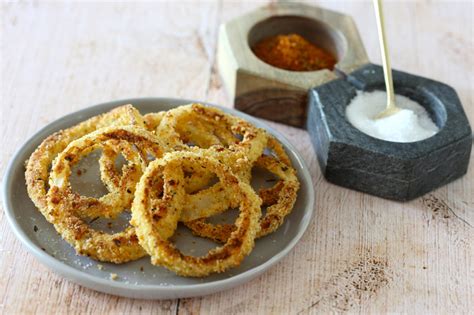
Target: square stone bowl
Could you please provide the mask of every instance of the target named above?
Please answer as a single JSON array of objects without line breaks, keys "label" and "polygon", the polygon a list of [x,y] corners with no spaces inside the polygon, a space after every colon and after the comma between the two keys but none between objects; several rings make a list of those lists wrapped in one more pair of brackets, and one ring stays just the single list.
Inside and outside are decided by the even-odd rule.
[{"label": "square stone bowl", "polygon": [[398,71],[393,71],[394,86],[396,94],[403,95],[417,102],[424,107],[440,130],[437,134],[425,140],[409,143],[399,143],[380,140],[365,134],[357,129],[346,119],[345,110],[358,91],[384,90],[383,67],[369,64],[352,73],[345,78],[336,80],[310,90],[307,126],[323,173],[327,180],[335,184],[385,198],[402,201],[411,200],[454,180],[464,175],[467,171],[472,144],[472,131],[459,99],[454,89],[445,84],[425,78]]},{"label": "square stone bowl", "polygon": [[[303,4],[278,2],[267,5],[223,24],[220,28],[217,57],[219,71],[226,89],[236,108],[251,115],[299,127],[304,127],[306,121],[307,107],[307,93],[310,88],[338,78],[338,73],[348,73],[369,62],[362,42],[355,24],[351,17],[337,12]],[[295,33],[300,35],[317,46],[326,50],[336,57],[337,62],[333,71],[326,69],[315,71],[290,71],[278,68],[264,62],[253,53],[252,48],[258,42],[270,36]]]}]

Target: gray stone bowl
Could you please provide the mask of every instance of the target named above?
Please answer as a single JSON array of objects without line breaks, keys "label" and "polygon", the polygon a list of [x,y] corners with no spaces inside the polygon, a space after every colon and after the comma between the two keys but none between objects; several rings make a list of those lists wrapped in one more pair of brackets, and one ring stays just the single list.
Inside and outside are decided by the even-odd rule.
[{"label": "gray stone bowl", "polygon": [[425,78],[398,71],[393,71],[395,92],[416,101],[425,108],[440,129],[436,135],[421,141],[409,143],[399,143],[380,140],[365,134],[354,127],[346,119],[345,110],[358,90],[368,91],[384,89],[383,67],[369,64],[343,78],[317,87],[309,91],[309,98],[307,128],[317,155],[319,164],[326,179],[335,184],[385,198],[402,201],[414,199],[464,175],[467,171],[472,144],[472,131],[459,99],[454,89],[445,84]]}]

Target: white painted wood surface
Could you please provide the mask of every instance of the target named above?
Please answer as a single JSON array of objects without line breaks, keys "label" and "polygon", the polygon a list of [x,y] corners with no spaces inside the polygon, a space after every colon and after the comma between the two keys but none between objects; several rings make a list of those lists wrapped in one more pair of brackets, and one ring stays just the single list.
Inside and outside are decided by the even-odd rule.
[{"label": "white painted wood surface", "polygon": [[[324,313],[328,312],[379,313],[386,312],[451,314],[472,312],[474,305],[473,227],[474,223],[474,167],[461,179],[409,203],[392,202],[327,184],[321,176],[306,131],[271,123],[275,127],[288,136],[304,156],[312,172],[317,196],[314,221],[300,243],[283,261],[262,276],[235,289],[200,298],[164,301],[147,301],[126,299],[95,292],[66,281],[43,266],[22,247],[7,224],[4,212],[0,211],[0,314],[48,313],[172,313],[187,314],[210,313]],[[163,96],[199,99],[230,106],[216,72],[215,59],[217,28],[220,23],[262,4],[253,2],[188,2],[167,3],[43,2],[0,3],[1,105],[0,140],[1,148],[0,171],[3,176],[6,164],[16,149],[38,129],[63,115],[96,103],[128,97]],[[469,1],[445,2],[427,1],[390,2],[386,3],[387,27],[394,68],[444,81],[456,88],[471,122],[474,122],[474,29],[473,4]],[[356,22],[371,60],[380,63],[374,17],[370,2],[350,1],[312,1],[328,8],[351,14]]]}]

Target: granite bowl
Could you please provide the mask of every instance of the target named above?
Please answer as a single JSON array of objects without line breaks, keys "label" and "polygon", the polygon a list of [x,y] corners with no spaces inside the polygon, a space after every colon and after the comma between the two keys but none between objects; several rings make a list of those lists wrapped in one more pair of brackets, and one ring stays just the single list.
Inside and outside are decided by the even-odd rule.
[{"label": "granite bowl", "polygon": [[345,110],[358,90],[369,91],[384,89],[383,68],[377,65],[369,64],[351,73],[347,77],[335,80],[310,90],[309,97],[307,127],[317,154],[319,164],[326,179],[335,184],[385,198],[402,201],[414,199],[464,175],[467,171],[472,144],[472,131],[460,101],[454,89],[447,85],[430,79],[394,70],[393,75],[395,92],[414,100],[424,107],[440,130],[437,134],[425,140],[408,143],[399,143],[386,141],[374,138],[358,130],[346,119]]}]

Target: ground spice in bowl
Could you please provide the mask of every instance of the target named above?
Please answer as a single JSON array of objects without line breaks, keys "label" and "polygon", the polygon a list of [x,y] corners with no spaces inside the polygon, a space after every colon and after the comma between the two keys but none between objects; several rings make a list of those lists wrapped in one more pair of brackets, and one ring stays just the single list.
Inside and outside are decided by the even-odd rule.
[{"label": "ground spice in bowl", "polygon": [[329,53],[313,44],[298,34],[288,34],[286,35],[278,35],[264,39],[257,43],[253,48],[254,54],[263,61],[273,66],[283,69],[293,71],[315,71],[323,69],[328,69],[332,70],[337,61],[335,57]]}]

